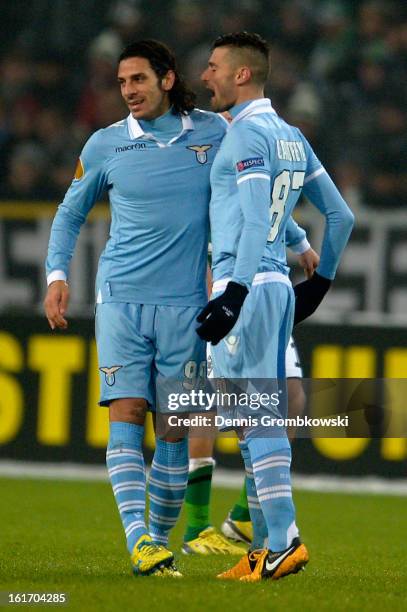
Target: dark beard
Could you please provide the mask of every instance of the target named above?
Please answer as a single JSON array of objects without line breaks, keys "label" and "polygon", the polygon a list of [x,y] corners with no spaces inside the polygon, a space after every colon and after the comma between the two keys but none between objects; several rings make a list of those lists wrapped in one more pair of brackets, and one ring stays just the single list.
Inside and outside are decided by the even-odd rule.
[{"label": "dark beard", "polygon": [[232,103],[217,104],[212,102],[213,98],[211,98],[211,106],[213,111],[217,113],[226,112],[224,111],[228,111],[235,105]]}]

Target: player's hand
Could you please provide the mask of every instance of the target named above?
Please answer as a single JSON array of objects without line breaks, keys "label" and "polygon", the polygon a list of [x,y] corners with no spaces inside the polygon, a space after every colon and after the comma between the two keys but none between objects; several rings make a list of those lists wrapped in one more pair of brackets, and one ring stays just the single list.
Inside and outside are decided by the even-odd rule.
[{"label": "player's hand", "polygon": [[294,286],[295,299],[295,305],[294,326],[313,314],[320,304],[333,282],[315,272],[314,273],[311,278]]},{"label": "player's hand", "polygon": [[69,285],[64,281],[60,280],[56,280],[49,285],[44,302],[44,307],[47,319],[52,330],[57,328],[62,329],[67,329],[68,323],[64,316],[67,310],[69,301]]},{"label": "player's hand", "polygon": [[197,317],[197,321],[203,324],[195,330],[201,338],[215,345],[231,331],[237,321],[244,301],[248,293],[247,287],[230,280],[223,294],[216,298],[210,301]]},{"label": "player's hand", "polygon": [[299,254],[298,261],[299,265],[303,268],[305,277],[309,280],[313,275],[320,262],[320,257],[317,252],[310,248],[309,249],[300,255]]}]

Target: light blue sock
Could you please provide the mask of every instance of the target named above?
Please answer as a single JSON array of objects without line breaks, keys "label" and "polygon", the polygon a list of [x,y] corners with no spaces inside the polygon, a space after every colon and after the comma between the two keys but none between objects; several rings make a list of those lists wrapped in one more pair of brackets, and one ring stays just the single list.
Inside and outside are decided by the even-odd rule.
[{"label": "light blue sock", "polygon": [[293,539],[298,536],[298,530],[295,523],[295,510],[292,498],[292,492],[290,476],[291,450],[287,437],[249,438],[247,442],[251,458],[258,497],[267,527],[268,533],[268,547],[274,552],[281,551],[289,547]]},{"label": "light blue sock", "polygon": [[257,495],[249,449],[245,441],[241,441],[239,444],[245,467],[246,475],[246,483],[248,507],[253,528],[253,537],[250,549],[252,550],[259,549],[264,547],[264,542],[268,534],[266,523],[262,511]]},{"label": "light blue sock", "polygon": [[148,533],[145,522],[145,494],[146,484],[144,460],[142,450],[144,427],[130,423],[120,422],[110,422],[110,433],[106,456],[106,462],[113,491],[125,532],[128,550],[132,552],[135,544],[142,535]]},{"label": "light blue sock", "polygon": [[149,513],[149,530],[153,541],[166,546],[168,542],[169,531],[175,524],[178,518],[184,498],[188,480],[188,443],[187,439],[174,443],[157,439],[149,480],[149,498],[150,502]]}]

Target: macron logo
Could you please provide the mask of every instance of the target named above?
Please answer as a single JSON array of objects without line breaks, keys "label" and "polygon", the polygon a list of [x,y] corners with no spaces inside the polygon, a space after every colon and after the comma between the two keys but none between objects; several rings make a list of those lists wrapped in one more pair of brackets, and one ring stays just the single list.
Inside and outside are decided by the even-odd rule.
[{"label": "macron logo", "polygon": [[142,150],[147,148],[146,144],[144,143],[136,143],[134,144],[116,147],[115,150],[116,153],[119,153],[131,150]]}]

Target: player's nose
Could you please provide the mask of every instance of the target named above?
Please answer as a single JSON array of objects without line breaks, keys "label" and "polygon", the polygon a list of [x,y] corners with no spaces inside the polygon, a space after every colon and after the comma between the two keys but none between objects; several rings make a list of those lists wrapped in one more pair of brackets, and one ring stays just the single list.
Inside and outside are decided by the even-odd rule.
[{"label": "player's nose", "polygon": [[206,84],[208,81],[208,68],[206,68],[202,73],[200,79]]},{"label": "player's nose", "polygon": [[122,94],[125,98],[126,97],[133,95],[137,93],[137,87],[134,83],[128,82],[127,82],[122,85]]}]

